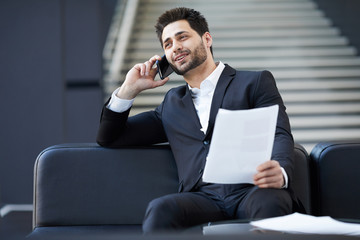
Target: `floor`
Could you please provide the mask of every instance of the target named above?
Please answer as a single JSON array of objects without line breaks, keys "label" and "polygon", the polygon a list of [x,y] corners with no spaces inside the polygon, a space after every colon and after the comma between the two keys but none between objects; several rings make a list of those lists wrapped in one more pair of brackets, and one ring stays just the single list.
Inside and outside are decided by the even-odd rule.
[{"label": "floor", "polygon": [[32,211],[13,211],[0,218],[0,239],[3,240],[23,240],[32,230]]}]

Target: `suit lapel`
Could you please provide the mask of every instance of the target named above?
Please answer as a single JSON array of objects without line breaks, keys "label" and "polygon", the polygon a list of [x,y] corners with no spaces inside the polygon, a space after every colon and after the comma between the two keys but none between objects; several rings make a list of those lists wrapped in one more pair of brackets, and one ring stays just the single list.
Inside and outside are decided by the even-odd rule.
[{"label": "suit lapel", "polygon": [[225,93],[226,90],[228,86],[234,77],[237,71],[226,64],[224,69],[220,77],[216,86],[211,106],[209,121],[208,130],[207,128],[206,138],[210,135],[212,134],[213,129],[215,122],[216,116],[220,107],[221,107]]},{"label": "suit lapel", "polygon": [[182,98],[183,105],[186,112],[188,113],[183,116],[189,116],[189,121],[190,119],[195,122],[194,123],[197,130],[198,128],[201,133],[201,124],[194,105],[192,98],[191,93],[187,84],[186,85],[185,94]]}]

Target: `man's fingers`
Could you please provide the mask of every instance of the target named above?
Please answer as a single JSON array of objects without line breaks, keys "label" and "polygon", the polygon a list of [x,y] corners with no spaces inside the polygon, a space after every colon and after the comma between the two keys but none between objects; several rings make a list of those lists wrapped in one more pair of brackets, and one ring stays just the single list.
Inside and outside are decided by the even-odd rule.
[{"label": "man's fingers", "polygon": [[153,82],[153,87],[157,87],[161,86],[165,84],[169,81],[169,77],[167,77],[161,80],[158,80]]},{"label": "man's fingers", "polygon": [[[144,76],[145,74],[145,70],[146,66],[142,63],[139,63],[137,64],[132,68],[139,72],[140,77],[141,76]],[[128,76],[129,74],[131,72],[128,72]]]},{"label": "man's fingers", "polygon": [[283,180],[283,179],[282,175],[273,175],[266,177],[257,179],[255,180],[254,178],[254,184],[260,187],[272,187],[279,188],[283,186],[282,182]]},{"label": "man's fingers", "polygon": [[262,188],[280,188],[283,186],[284,182],[283,176],[280,165],[277,161],[271,160],[270,160],[258,166],[257,171],[258,169],[258,173],[254,175],[254,184]]},{"label": "man's fingers", "polygon": [[152,65],[151,64],[149,61],[146,61],[144,64],[145,68],[144,75],[147,76],[149,75]]},{"label": "man's fingers", "polygon": [[[267,163],[262,164],[257,168],[258,172],[254,177],[255,180],[276,175],[282,174],[282,172],[279,164],[273,163],[272,162],[272,161],[265,162]],[[275,160],[274,162],[276,162]]]},{"label": "man's fingers", "polygon": [[135,64],[133,68],[127,73],[124,83],[122,84],[121,91],[118,92],[118,96],[125,99],[133,99],[142,91],[164,85],[169,79],[167,79],[164,81],[154,81],[157,71],[153,66],[157,60],[162,59],[157,54],[145,62],[141,63]]},{"label": "man's fingers", "polygon": [[263,163],[257,167],[257,171],[259,171],[260,172],[270,168],[274,168],[278,166],[280,166],[280,165],[277,161],[273,160],[268,160],[270,161],[267,161]]},{"label": "man's fingers", "polygon": [[153,67],[157,60],[161,60],[161,57],[157,55],[156,55],[152,57],[147,61],[143,63],[139,63],[134,66],[134,68],[138,70],[141,77],[142,76],[146,76],[150,75],[151,72],[152,74]]}]

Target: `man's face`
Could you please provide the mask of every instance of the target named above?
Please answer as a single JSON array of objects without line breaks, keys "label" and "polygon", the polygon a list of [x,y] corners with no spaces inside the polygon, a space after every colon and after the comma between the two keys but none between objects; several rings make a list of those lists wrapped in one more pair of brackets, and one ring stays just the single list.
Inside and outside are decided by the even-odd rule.
[{"label": "man's face", "polygon": [[207,58],[208,51],[207,53],[206,47],[202,38],[197,32],[190,27],[189,23],[185,20],[181,20],[169,24],[164,28],[162,36],[163,46],[165,53],[169,63],[177,74],[182,75],[204,63]]}]

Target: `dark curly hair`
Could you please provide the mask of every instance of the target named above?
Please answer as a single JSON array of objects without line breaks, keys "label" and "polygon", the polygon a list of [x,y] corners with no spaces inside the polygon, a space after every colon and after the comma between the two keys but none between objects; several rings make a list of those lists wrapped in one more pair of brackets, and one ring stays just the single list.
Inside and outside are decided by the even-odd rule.
[{"label": "dark curly hair", "polygon": [[[208,24],[207,21],[203,15],[199,12],[193,9],[183,7],[179,7],[167,11],[160,16],[157,21],[155,28],[157,35],[162,47],[163,47],[162,38],[163,29],[169,24],[173,22],[181,20],[185,20],[189,23],[190,27],[194,30],[202,37],[204,33],[209,32]],[[212,46],[210,49],[212,54]]]}]

